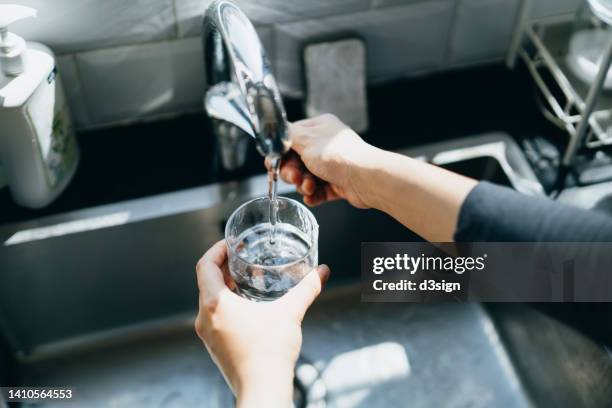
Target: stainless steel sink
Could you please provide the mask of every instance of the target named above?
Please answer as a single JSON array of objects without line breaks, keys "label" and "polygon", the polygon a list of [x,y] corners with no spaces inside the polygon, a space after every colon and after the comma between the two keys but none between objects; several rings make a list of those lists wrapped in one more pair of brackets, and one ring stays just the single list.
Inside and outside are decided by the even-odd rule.
[{"label": "stainless steel sink", "polygon": [[[248,199],[266,194],[268,181],[263,175],[240,182],[213,185],[67,213],[55,216],[0,227],[0,308],[11,346],[27,355],[59,341],[128,325],[145,322],[194,310],[196,303],[193,266],[205,249],[221,238],[225,221],[238,205]],[[342,202],[336,202],[313,209],[320,226],[320,261],[331,264],[335,281],[358,277],[360,241],[398,241],[420,239],[388,216],[373,210],[357,210]],[[515,143],[504,134],[492,134],[402,151],[477,178],[501,182],[528,193],[539,193],[539,184]],[[280,194],[293,194],[293,187],[283,184],[279,188]]]},{"label": "stainless steel sink", "polygon": [[[340,407],[528,407],[528,401],[514,370],[488,316],[478,304],[407,305],[399,304],[364,304],[360,302],[359,287],[352,286],[328,290],[310,311],[304,323],[304,341],[302,353],[320,372],[327,391],[327,406]],[[177,319],[171,327],[137,335],[114,336],[113,341],[64,350],[46,358],[21,365],[27,384],[68,384],[74,387],[79,400],[51,407],[127,407],[134,408],[165,407],[229,407],[232,403],[232,397],[202,345],[193,333],[190,318],[183,322]]]},{"label": "stainless steel sink", "polygon": [[[74,212],[0,228],[0,327],[8,339],[8,347],[17,355],[20,368],[13,378],[33,384],[73,384],[79,388],[83,406],[227,406],[230,397],[224,384],[190,328],[196,306],[194,264],[204,250],[221,237],[225,220],[241,202],[266,193],[266,179],[263,175],[241,182],[214,185]],[[355,284],[359,275],[360,241],[404,241],[421,239],[386,215],[372,210],[357,210],[342,202],[333,202],[313,209],[320,225],[320,261],[331,265],[333,275],[326,295],[309,314],[304,326],[304,355],[322,372],[332,407],[406,406],[484,406],[522,407],[531,405],[531,398],[488,313],[478,304],[417,305],[361,304]],[[528,194],[544,194],[518,146],[505,134],[491,134],[401,151],[472,177],[504,184]],[[280,194],[295,194],[290,186],[280,185]]]},{"label": "stainless steel sink", "polygon": [[607,346],[596,340],[597,336],[586,336],[576,323],[582,323],[586,320],[594,320],[601,325],[609,325],[611,309],[609,304],[597,303],[583,304],[558,304],[538,305],[538,309],[522,304],[489,304],[488,310],[494,319],[497,330],[518,376],[532,404],[538,407],[608,407],[612,405],[612,354]]},{"label": "stainless steel sink", "polygon": [[586,209],[591,209],[612,215],[612,182],[606,182],[587,186],[582,186],[569,188],[563,191],[558,198],[558,201],[571,205]]}]

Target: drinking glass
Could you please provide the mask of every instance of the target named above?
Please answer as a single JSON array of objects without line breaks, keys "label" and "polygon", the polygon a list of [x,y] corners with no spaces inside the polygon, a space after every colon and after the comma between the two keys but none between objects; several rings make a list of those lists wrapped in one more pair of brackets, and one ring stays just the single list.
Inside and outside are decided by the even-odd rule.
[{"label": "drinking glass", "polygon": [[262,197],[247,202],[234,211],[226,224],[225,235],[228,251],[229,271],[236,284],[236,292],[247,299],[258,301],[270,301],[280,297],[296,284],[318,264],[318,225],[314,216],[304,205],[292,199],[284,197],[276,197],[276,206],[277,221],[274,226],[270,221],[270,199]]}]

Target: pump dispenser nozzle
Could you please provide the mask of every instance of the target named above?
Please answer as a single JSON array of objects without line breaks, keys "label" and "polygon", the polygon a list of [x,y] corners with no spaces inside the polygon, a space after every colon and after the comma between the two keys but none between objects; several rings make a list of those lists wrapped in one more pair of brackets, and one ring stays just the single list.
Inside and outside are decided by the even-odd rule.
[{"label": "pump dispenser nozzle", "polygon": [[23,72],[23,53],[26,48],[25,40],[22,38],[8,31],[8,25],[24,18],[36,16],[36,10],[25,6],[6,4],[0,5],[0,67],[5,74],[11,76],[16,76]]}]

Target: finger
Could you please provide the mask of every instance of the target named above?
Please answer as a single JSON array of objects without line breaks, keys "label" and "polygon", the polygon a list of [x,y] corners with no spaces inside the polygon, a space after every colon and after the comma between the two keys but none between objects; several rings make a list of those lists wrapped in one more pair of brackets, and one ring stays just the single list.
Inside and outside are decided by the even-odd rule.
[{"label": "finger", "polygon": [[303,199],[304,204],[305,204],[309,207],[313,207],[317,206],[321,204],[325,201],[321,193],[317,191],[315,194],[308,196],[304,196]]},{"label": "finger", "polygon": [[315,126],[318,124],[320,116],[316,116],[314,117],[302,119],[294,122],[289,126],[297,126],[310,127]]},{"label": "finger", "polygon": [[327,201],[326,193],[325,190],[325,186],[321,187],[316,188],[316,189],[313,194],[304,196],[304,203],[309,206],[311,207],[316,206],[323,203]]},{"label": "finger", "polygon": [[342,196],[337,194],[334,189],[330,184],[326,183],[325,184],[317,186],[313,194],[304,196],[304,203],[311,207],[316,206],[323,203],[337,200],[342,198]]},{"label": "finger", "polygon": [[325,198],[327,201],[331,201],[340,199],[344,197],[343,192],[335,185],[331,185],[333,184],[326,183],[323,187],[323,188],[325,192]]},{"label": "finger", "polygon": [[296,313],[298,318],[302,319],[306,311],[318,296],[329,277],[330,271],[326,265],[320,265],[304,277],[297,285],[284,295],[281,299],[292,312]]},{"label": "finger", "polygon": [[321,125],[334,120],[338,121],[338,118],[334,115],[330,113],[324,113],[313,117],[307,118],[295,122],[292,124],[299,126],[307,127],[311,127]]},{"label": "finger", "polygon": [[300,155],[307,143],[308,137],[312,130],[308,128],[314,126],[314,124],[310,122],[306,122],[310,120],[304,120],[290,125],[289,130],[290,135],[292,143],[291,148]]},{"label": "finger", "polygon": [[304,195],[313,195],[315,192],[317,187],[315,179],[313,175],[309,173],[305,173],[302,178],[301,189]]},{"label": "finger", "polygon": [[228,288],[232,291],[234,291],[236,287],[236,284],[234,280],[229,271],[229,267],[227,262],[225,262],[225,263],[221,269],[223,275],[224,281],[224,282]]},{"label": "finger", "polygon": [[308,196],[304,196],[303,199],[304,203],[309,207],[314,207],[324,202],[320,195],[316,194],[314,195]]},{"label": "finger", "polygon": [[305,169],[301,160],[297,154],[293,151],[288,153],[284,159],[281,165],[280,175],[282,179],[288,183],[296,185],[300,185],[302,181],[302,175]]},{"label": "finger", "polygon": [[203,297],[217,297],[221,291],[228,290],[225,282],[223,274],[221,269],[226,262],[227,256],[227,248],[225,240],[221,240],[212,246],[202,257],[198,262],[196,268],[198,287]]},{"label": "finger", "polygon": [[214,244],[206,253],[202,256],[201,261],[210,263],[215,264],[219,268],[221,268],[225,262],[227,258],[227,248],[226,241],[223,239]]}]

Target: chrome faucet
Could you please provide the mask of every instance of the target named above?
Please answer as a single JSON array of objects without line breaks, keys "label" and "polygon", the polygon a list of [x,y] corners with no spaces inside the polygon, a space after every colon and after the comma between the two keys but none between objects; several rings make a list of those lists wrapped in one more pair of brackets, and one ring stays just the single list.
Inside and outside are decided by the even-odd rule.
[{"label": "chrome faucet", "polygon": [[240,167],[246,158],[248,136],[255,139],[257,149],[264,156],[276,159],[289,150],[291,144],[284,106],[265,51],[252,24],[243,12],[232,2],[225,0],[216,0],[208,8],[203,19],[203,42],[205,75],[207,87],[204,104],[207,113],[212,119],[215,133],[219,140],[222,162],[225,168],[231,170]]}]

